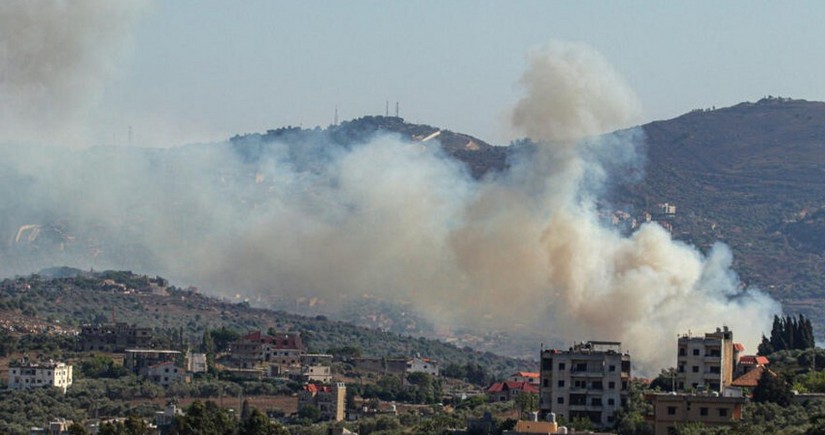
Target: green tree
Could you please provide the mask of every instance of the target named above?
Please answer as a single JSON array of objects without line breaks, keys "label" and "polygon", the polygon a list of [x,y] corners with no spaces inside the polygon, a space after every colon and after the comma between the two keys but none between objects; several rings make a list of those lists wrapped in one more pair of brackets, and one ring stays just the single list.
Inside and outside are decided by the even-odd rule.
[{"label": "green tree", "polygon": [[538,410],[538,395],[534,393],[525,392],[521,392],[515,396],[514,400],[516,405],[519,408],[521,416],[522,415]]},{"label": "green tree", "polygon": [[790,404],[792,399],[793,394],[789,385],[776,374],[769,370],[764,370],[757,384],[752,393],[753,400],[756,402],[771,402],[776,403],[782,406],[786,406]]},{"label": "green tree", "polygon": [[240,426],[240,433],[244,435],[289,435],[289,432],[284,428],[278,424],[274,423],[264,414],[258,410],[253,408],[250,413],[247,419],[242,422]]},{"label": "green tree", "polygon": [[320,421],[322,417],[320,410],[316,406],[311,404],[308,404],[301,407],[298,411],[298,418],[302,420],[306,420],[313,423]]}]

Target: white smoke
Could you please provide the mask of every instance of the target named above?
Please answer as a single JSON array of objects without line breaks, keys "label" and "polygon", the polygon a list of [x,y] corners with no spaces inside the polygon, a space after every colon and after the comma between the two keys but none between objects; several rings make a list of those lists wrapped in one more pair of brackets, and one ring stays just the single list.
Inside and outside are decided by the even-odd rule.
[{"label": "white smoke", "polygon": [[83,144],[92,122],[90,115],[107,82],[116,71],[137,19],[147,3],[143,1],[74,0],[6,0],[0,3],[0,114],[0,139],[8,141],[46,142],[77,145]]},{"label": "white smoke", "polygon": [[[0,205],[0,229],[10,242],[0,253],[0,265],[32,269],[59,264],[81,267],[132,269],[198,285],[208,292],[272,299],[318,297],[331,303],[356,299],[365,293],[411,303],[440,325],[541,331],[548,340],[621,340],[643,374],[674,365],[677,333],[712,329],[725,323],[752,349],[779,306],[760,292],[740,290],[727,248],[720,244],[705,256],[690,246],[674,241],[659,225],[649,223],[628,237],[601,222],[595,202],[617,171],[640,173],[642,131],[634,129],[596,139],[592,136],[632,123],[639,111],[636,98],[606,61],[593,49],[580,44],[555,43],[534,53],[522,83],[527,93],[514,109],[513,122],[539,144],[521,149],[505,172],[478,181],[470,177],[463,166],[442,153],[435,141],[411,144],[395,136],[379,136],[366,143],[340,146],[316,134],[298,143],[259,143],[260,156],[251,159],[230,143],[155,150],[97,148],[84,151],[8,147],[0,156],[0,194],[9,200]],[[26,224],[43,224],[40,238],[29,246],[10,237]],[[52,246],[40,241],[47,232],[59,241]]]}]

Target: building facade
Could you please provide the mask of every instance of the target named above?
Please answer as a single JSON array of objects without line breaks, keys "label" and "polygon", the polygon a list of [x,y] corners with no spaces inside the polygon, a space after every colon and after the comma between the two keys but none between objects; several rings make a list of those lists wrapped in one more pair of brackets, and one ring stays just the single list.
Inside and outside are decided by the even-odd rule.
[{"label": "building facade", "polygon": [[299,366],[301,362],[301,356],[304,352],[304,347],[299,333],[293,332],[276,334],[272,336],[262,334],[261,331],[253,331],[231,344],[231,358],[239,368],[255,368],[264,364],[275,364],[283,366]]},{"label": "building facade", "polygon": [[689,423],[697,422],[709,426],[727,425],[742,418],[742,407],[746,400],[744,397],[726,397],[714,394],[652,393],[645,395],[645,399],[653,405],[652,414],[648,415],[647,420],[653,425],[654,435],[668,435],[676,432],[677,426]]},{"label": "building facade", "polygon": [[621,352],[621,344],[617,342],[590,341],[578,344],[566,351],[551,349],[541,351],[541,358],[539,407],[543,416],[553,412],[569,421],[579,418],[587,418],[599,427],[613,427],[616,421],[616,412],[627,403],[631,367],[630,354]]},{"label": "building facade", "polygon": [[298,405],[299,409],[305,406],[310,405],[317,407],[320,412],[323,419],[335,421],[342,421],[346,417],[345,413],[346,407],[346,387],[344,383],[337,383],[329,385],[324,385],[308,384],[303,387],[298,396],[299,401]]},{"label": "building facade", "polygon": [[73,366],[60,362],[53,362],[51,361],[47,363],[15,362],[9,362],[8,381],[8,388],[15,390],[21,390],[44,387],[53,387],[61,389],[64,394],[68,387],[72,385],[73,379]]},{"label": "building facade", "polygon": [[692,336],[688,333],[678,338],[676,385],[677,391],[712,391],[721,392],[733,382],[734,365],[738,358],[733,341],[733,333],[725,326],[703,336]]},{"label": "building facade", "polygon": [[85,325],[81,328],[80,339],[80,347],[82,351],[90,351],[121,352],[128,348],[146,348],[150,347],[153,336],[153,332],[152,328],[139,327],[135,325],[130,325],[124,322],[93,325]]}]

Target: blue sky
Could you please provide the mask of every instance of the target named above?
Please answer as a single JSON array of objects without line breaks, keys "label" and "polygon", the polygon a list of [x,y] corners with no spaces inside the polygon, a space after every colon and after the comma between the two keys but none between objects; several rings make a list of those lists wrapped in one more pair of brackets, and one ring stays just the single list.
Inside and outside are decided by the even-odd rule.
[{"label": "blue sky", "polygon": [[825,2],[794,3],[729,1],[654,2],[448,1],[387,2],[383,1],[317,2],[182,0],[155,2],[144,11],[96,109],[102,120],[94,138],[99,142],[123,142],[130,124],[136,140],[153,146],[221,139],[236,133],[259,131],[284,125],[325,126],[332,122],[336,104],[341,120],[384,112],[386,101],[399,102],[401,115],[409,121],[432,124],[475,135],[494,143],[506,144],[513,136],[506,114],[521,94],[517,83],[526,65],[526,53],[554,39],[589,43],[609,60],[637,93],[645,109],[642,122],[673,117],[695,108],[729,105],[770,95],[825,101],[820,71],[825,70]]}]

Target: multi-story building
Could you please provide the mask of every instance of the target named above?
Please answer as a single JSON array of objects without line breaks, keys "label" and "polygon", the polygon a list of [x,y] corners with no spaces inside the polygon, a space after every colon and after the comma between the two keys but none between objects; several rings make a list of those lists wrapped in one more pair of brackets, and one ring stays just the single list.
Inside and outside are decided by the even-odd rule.
[{"label": "multi-story building", "polygon": [[73,371],[73,367],[64,363],[51,361],[47,363],[34,363],[26,361],[13,361],[9,363],[8,380],[8,388],[16,390],[21,390],[42,387],[55,387],[61,389],[64,394],[68,387],[72,384],[73,380],[72,375]]},{"label": "multi-story building", "polygon": [[735,397],[727,397],[716,394],[652,393],[645,395],[645,400],[653,404],[652,413],[645,418],[653,425],[654,435],[668,435],[676,432],[677,426],[695,422],[708,426],[714,426],[727,425],[742,418],[742,407],[746,400],[742,395]]},{"label": "multi-story building", "polygon": [[337,421],[341,421],[345,418],[346,400],[346,387],[344,383],[335,383],[337,384],[326,385],[306,384],[303,389],[299,392],[299,409],[305,406],[310,405],[317,407],[320,412],[323,419]]},{"label": "multi-story building", "polygon": [[430,358],[422,358],[419,356],[415,356],[415,357],[408,359],[406,365],[406,373],[426,373],[432,376],[439,376],[439,369],[438,362]]},{"label": "multi-story building", "polygon": [[676,389],[680,391],[691,390],[701,390],[722,392],[733,380],[734,365],[738,358],[737,352],[733,342],[733,334],[727,327],[717,328],[715,332],[707,333],[702,336],[693,336],[689,333],[678,337]]},{"label": "multi-story building", "polygon": [[304,347],[299,333],[292,332],[288,333],[280,333],[273,336],[264,335],[259,331],[253,331],[231,344],[231,357],[237,366],[243,368],[255,368],[263,364],[275,364],[285,366],[299,366],[301,362],[301,356],[304,352]]},{"label": "multi-story building", "polygon": [[80,348],[84,351],[92,351],[121,352],[128,348],[146,348],[150,347],[153,336],[153,332],[152,328],[140,327],[123,322],[103,324],[91,325],[85,325],[81,328],[80,339]]},{"label": "multi-story building", "polygon": [[172,350],[146,349],[127,349],[125,352],[124,363],[124,367],[131,372],[138,375],[146,376],[146,369],[151,366],[164,362],[177,362],[181,357],[181,352]]},{"label": "multi-story building", "polygon": [[591,341],[578,344],[566,351],[548,349],[541,352],[540,388],[539,405],[542,415],[553,413],[564,418],[568,421],[579,418],[587,418],[599,427],[612,427],[616,420],[615,412],[627,404],[631,365],[630,354],[621,351],[621,344],[617,342]]},{"label": "multi-story building", "polygon": [[521,371],[511,375],[507,380],[514,382],[526,382],[538,386],[540,383],[540,374],[537,372],[527,372]]},{"label": "multi-story building", "polygon": [[188,352],[186,359],[186,368],[188,372],[195,373],[204,373],[208,371],[208,363],[206,354],[202,353],[194,353]]},{"label": "multi-story building", "polygon": [[188,382],[188,378],[183,370],[177,367],[173,361],[167,361],[148,366],[140,373],[152,382],[161,385],[165,387],[178,382]]}]

